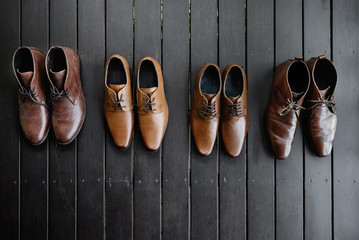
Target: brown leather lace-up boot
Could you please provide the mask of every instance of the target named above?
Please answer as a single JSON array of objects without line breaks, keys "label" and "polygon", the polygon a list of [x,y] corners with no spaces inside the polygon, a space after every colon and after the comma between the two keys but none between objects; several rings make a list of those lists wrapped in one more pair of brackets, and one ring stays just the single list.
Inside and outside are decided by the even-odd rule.
[{"label": "brown leather lace-up boot", "polygon": [[107,61],[105,69],[105,87],[104,110],[104,114],[109,128],[115,143],[119,147],[124,149],[129,147],[132,136],[134,121],[132,94],[131,85],[130,70],[128,62],[120,55],[113,55]]},{"label": "brown leather lace-up boot", "polygon": [[240,154],[248,129],[249,117],[248,113],[247,92],[246,76],[244,70],[238,64],[233,64],[226,67],[223,73],[223,95],[221,99],[221,132],[224,145],[227,152],[230,156],[235,157]]},{"label": "brown leather lace-up boot", "polygon": [[48,52],[46,58],[46,69],[50,84],[51,95],[52,117],[51,116],[53,130],[58,143],[65,144],[72,142],[79,132],[84,122],[86,110],[85,103],[85,99],[82,91],[79,64],[79,59],[76,53],[71,49],[66,47],[54,46]]},{"label": "brown leather lace-up boot", "polygon": [[282,159],[287,158],[290,153],[300,114],[303,102],[309,88],[310,82],[310,78],[309,71],[306,65],[300,56],[294,60],[288,60],[280,64],[276,69],[271,92],[270,100],[264,115],[264,122],[273,151],[274,154],[277,158]]},{"label": "brown leather lace-up boot", "polygon": [[310,59],[306,62],[311,74],[311,84],[305,100],[305,106],[306,108],[304,116],[305,116],[304,124],[306,128],[306,132],[313,145],[318,156],[324,157],[329,155],[331,152],[336,129],[337,117],[334,99],[334,93],[337,83],[337,71],[333,64],[330,60],[326,59],[325,55],[324,55]]},{"label": "brown leather lace-up boot", "polygon": [[31,47],[19,47],[15,52],[13,58],[13,70],[19,86],[18,103],[19,101],[19,114],[20,124],[26,138],[34,145],[39,145],[45,140],[49,130],[49,110],[46,101],[46,90],[45,55],[39,49]]},{"label": "brown leather lace-up boot", "polygon": [[169,112],[164,90],[163,78],[161,68],[158,62],[154,59],[150,57],[146,57],[139,62],[137,70],[137,86],[136,90],[137,110],[140,130],[145,144],[148,149],[154,151],[158,150],[162,141],[167,125]]},{"label": "brown leather lace-up boot", "polygon": [[217,65],[212,63],[205,63],[200,69],[197,75],[195,88],[194,91],[194,101],[193,99],[190,115],[190,121],[192,134],[199,153],[203,155],[209,155],[212,151],[218,133],[220,113],[220,97],[222,88],[221,73]]}]

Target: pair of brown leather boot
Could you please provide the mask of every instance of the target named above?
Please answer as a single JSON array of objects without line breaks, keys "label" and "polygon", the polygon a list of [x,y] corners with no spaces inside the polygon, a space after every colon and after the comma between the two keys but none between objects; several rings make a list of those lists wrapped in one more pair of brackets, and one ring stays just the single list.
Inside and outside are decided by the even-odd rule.
[{"label": "pair of brown leather boot", "polygon": [[318,156],[328,156],[331,152],[336,129],[337,119],[334,97],[334,93],[337,83],[337,72],[335,67],[331,61],[324,55],[312,58],[305,63],[301,57],[298,57],[293,60],[288,60],[282,63],[276,68],[270,100],[265,112],[264,117],[265,127],[267,131],[274,154],[277,158],[282,159],[287,158],[290,153],[299,117],[302,109],[304,114],[303,124],[307,135],[315,150]]},{"label": "pair of brown leather boot", "polygon": [[[158,150],[162,141],[167,125],[169,112],[164,90],[162,71],[158,62],[154,59],[150,57],[146,57],[139,62],[137,70],[137,82],[136,89],[137,111],[140,130],[145,144],[148,149],[154,151]],[[134,105],[132,97],[130,70],[128,62],[121,55],[113,55],[108,59],[105,69],[105,85],[104,114],[113,138],[116,145],[121,148],[128,148],[132,138],[134,122]]]},{"label": "pair of brown leather boot", "polygon": [[[18,96],[20,124],[26,138],[34,145],[38,145],[44,142],[49,131],[50,121],[57,141],[61,144],[67,144],[73,141],[79,132],[85,119],[85,101],[81,86],[79,63],[78,55],[71,48],[57,46],[51,47],[46,56],[42,51],[36,48],[23,46],[17,49],[14,54],[13,59],[13,70],[19,86],[19,92]],[[47,96],[48,86],[51,92],[49,102]],[[51,121],[50,118],[50,109],[51,111]]]},{"label": "pair of brown leather boot", "polygon": [[[197,76],[190,116],[190,121],[192,132],[198,151],[203,155],[209,155],[212,151],[216,139],[220,121],[221,118],[221,129],[223,142],[227,152],[230,156],[235,157],[240,153],[247,133],[249,120],[247,98],[247,90],[246,75],[243,69],[237,64],[228,65],[225,69],[222,77],[220,69],[216,64],[210,63],[206,63],[200,69]],[[222,89],[222,79],[223,77],[223,92]]]}]

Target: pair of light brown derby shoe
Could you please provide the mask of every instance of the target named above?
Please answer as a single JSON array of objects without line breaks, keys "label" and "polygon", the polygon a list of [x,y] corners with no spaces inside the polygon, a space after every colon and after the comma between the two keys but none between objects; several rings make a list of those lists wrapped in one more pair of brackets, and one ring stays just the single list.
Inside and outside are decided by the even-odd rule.
[{"label": "pair of light brown derby shoe", "polygon": [[[17,49],[14,54],[13,59],[13,70],[19,86],[19,92],[18,96],[20,124],[26,138],[34,145],[38,145],[45,141],[48,134],[51,122],[55,137],[60,144],[67,144],[73,141],[79,132],[85,119],[85,99],[82,91],[78,56],[71,48],[57,46],[51,47],[45,58],[45,54],[37,48],[24,46]],[[47,98],[48,87],[51,90],[49,102]],[[51,111],[51,120],[50,117],[50,109]]]},{"label": "pair of light brown derby shoe", "polygon": [[[220,68],[215,64],[211,63],[206,63],[200,69],[197,76],[190,116],[190,121],[192,133],[199,153],[203,155],[209,155],[212,151],[214,144],[216,140],[219,127],[221,125],[222,138],[226,150],[229,155],[233,157],[238,156],[241,151],[247,133],[249,120],[247,98],[247,89],[246,76],[244,70],[237,64],[228,65],[225,69],[222,78]],[[222,80],[223,78],[223,92],[222,89]]]},{"label": "pair of light brown derby shoe", "polygon": [[337,122],[337,117],[334,99],[334,93],[337,83],[337,72],[335,67],[332,62],[323,55],[321,56],[312,58],[305,63],[301,57],[298,57],[293,60],[288,60],[282,63],[276,68],[270,100],[265,112],[264,119],[265,125],[274,154],[277,158],[282,159],[287,158],[290,153],[301,110],[303,109],[304,116],[303,123],[307,137],[312,145],[313,145],[317,155],[322,157],[327,156],[331,153]]},{"label": "pair of light brown derby shoe", "polygon": [[[158,62],[154,59],[150,57],[146,57],[139,62],[137,70],[136,101],[137,99],[137,111],[139,127],[145,144],[148,149],[154,151],[158,150],[162,141],[167,125],[169,112],[164,90],[163,79],[161,68]],[[132,97],[130,70],[128,62],[121,55],[113,55],[108,59],[105,69],[105,86],[104,113],[107,123],[115,143],[119,148],[128,148],[132,138],[134,123],[134,105]]]}]

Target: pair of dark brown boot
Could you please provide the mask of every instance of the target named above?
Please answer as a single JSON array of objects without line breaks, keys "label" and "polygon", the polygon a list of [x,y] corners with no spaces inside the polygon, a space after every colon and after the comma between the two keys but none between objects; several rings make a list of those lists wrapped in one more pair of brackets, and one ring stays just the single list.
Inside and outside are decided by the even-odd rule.
[{"label": "pair of dark brown boot", "polygon": [[306,133],[318,156],[322,157],[327,156],[331,153],[337,122],[337,117],[334,99],[334,93],[337,82],[337,72],[332,62],[323,55],[321,56],[312,58],[305,63],[301,57],[298,57],[293,60],[288,60],[282,63],[276,68],[270,100],[265,112],[264,117],[265,125],[274,154],[277,158],[282,159],[287,158],[290,153],[300,114],[302,109],[304,114],[303,123]]},{"label": "pair of dark brown boot", "polygon": [[[238,156],[241,151],[247,132],[249,120],[247,98],[247,89],[246,76],[244,70],[237,64],[228,65],[221,76],[221,72],[218,66],[212,63],[207,63],[202,66],[198,73],[194,93],[194,98],[192,105],[190,116],[190,121],[192,133],[198,150],[202,155],[209,155],[212,151],[218,133],[219,125],[221,125],[222,138],[226,150],[229,155],[233,157]],[[223,80],[223,91],[222,88],[222,78]]]},{"label": "pair of dark brown boot", "polygon": [[20,124],[26,138],[34,145],[38,145],[44,142],[48,134],[51,123],[56,138],[59,144],[67,144],[73,141],[79,132],[85,119],[85,101],[81,86],[79,62],[78,56],[72,49],[58,46],[51,47],[46,56],[42,51],[36,48],[23,46],[17,49],[14,54],[13,59],[13,70],[19,86],[19,92],[18,96]]}]

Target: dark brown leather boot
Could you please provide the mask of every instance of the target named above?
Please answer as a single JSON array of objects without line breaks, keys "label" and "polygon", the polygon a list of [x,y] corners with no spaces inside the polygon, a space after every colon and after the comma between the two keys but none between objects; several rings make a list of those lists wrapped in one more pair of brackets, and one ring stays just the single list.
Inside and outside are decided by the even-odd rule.
[{"label": "dark brown leather boot", "polygon": [[45,140],[49,130],[49,110],[46,101],[46,90],[45,55],[39,49],[31,47],[19,47],[15,52],[13,58],[13,70],[19,86],[18,103],[19,101],[19,112],[20,124],[26,138],[34,145],[39,145]]},{"label": "dark brown leather boot", "polygon": [[312,58],[306,62],[311,74],[311,84],[305,100],[305,106],[306,108],[304,116],[305,116],[304,125],[305,125],[308,137],[313,144],[317,155],[323,157],[327,156],[331,153],[335,132],[336,131],[337,117],[334,99],[334,93],[337,83],[337,71],[333,64],[330,60],[326,59],[325,55],[323,55],[318,57]]},{"label": "dark brown leather boot", "polygon": [[79,132],[84,122],[86,109],[85,104],[85,99],[82,91],[79,64],[79,59],[76,53],[71,49],[66,47],[54,46],[48,52],[46,58],[46,69],[50,84],[51,96],[52,118],[51,116],[53,130],[57,141],[61,144],[67,144],[73,141]]},{"label": "dark brown leather boot", "polygon": [[150,57],[146,57],[139,62],[137,70],[137,87],[136,91],[137,107],[139,126],[146,147],[150,150],[155,151],[159,148],[166,130],[168,120],[169,112],[164,90],[162,71],[158,62],[154,59]]},{"label": "dark brown leather boot", "polygon": [[278,158],[281,159],[287,158],[290,153],[296,130],[299,116],[300,114],[303,102],[309,88],[310,82],[310,78],[309,71],[306,65],[303,61],[301,57],[298,57],[294,60],[288,60],[280,64],[276,69],[271,92],[270,100],[264,115],[264,122],[272,147],[274,155]]},{"label": "dark brown leather boot", "polygon": [[120,55],[113,55],[107,61],[105,69],[105,87],[104,110],[105,117],[113,138],[116,145],[121,148],[127,148],[129,147],[132,136],[134,121],[132,94],[131,85],[130,70],[128,62]]},{"label": "dark brown leather boot", "polygon": [[233,64],[226,67],[223,73],[223,95],[221,99],[221,130],[223,143],[227,152],[230,156],[235,157],[240,154],[248,129],[249,117],[248,113],[247,92],[246,74],[242,68],[238,64]]},{"label": "dark brown leather boot", "polygon": [[192,134],[198,150],[201,155],[209,155],[212,151],[218,133],[220,113],[220,97],[222,88],[221,73],[217,65],[212,63],[205,63],[200,69],[197,75],[195,88],[194,91],[194,101],[193,99],[190,115],[190,121]]}]

